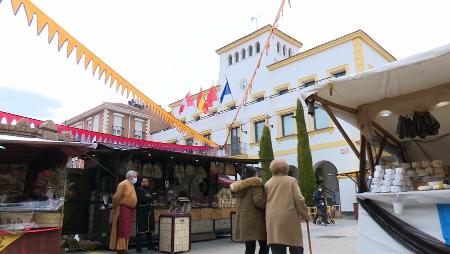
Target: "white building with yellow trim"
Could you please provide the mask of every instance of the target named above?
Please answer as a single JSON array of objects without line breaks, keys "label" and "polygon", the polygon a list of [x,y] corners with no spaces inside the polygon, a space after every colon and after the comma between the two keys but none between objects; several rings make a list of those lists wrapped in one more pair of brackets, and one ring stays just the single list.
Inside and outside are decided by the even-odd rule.
[{"label": "white building with yellow trim", "polygon": [[[301,51],[302,43],[277,29],[267,56],[263,56],[263,61],[256,76],[250,99],[242,109],[231,131],[230,137],[226,140],[229,125],[236,113],[235,106],[239,105],[245,89],[272,26],[268,25],[217,50],[220,60],[220,68],[217,88],[219,97],[228,78],[233,98],[227,94],[223,103],[216,102],[208,115],[199,115],[193,106],[178,115],[182,99],[170,105],[172,114],[185,122],[191,127],[219,144],[229,144],[227,147],[233,155],[240,155],[257,158],[259,149],[258,143],[264,124],[270,127],[275,157],[287,160],[292,166],[297,166],[297,145],[295,120],[293,116],[297,99],[304,88],[328,81],[330,77],[336,77],[362,71],[394,60],[396,59],[364,32],[360,30],[343,36],[305,51]],[[356,186],[351,179],[344,177],[336,177],[336,173],[352,172],[358,168],[359,161],[325,112],[318,108],[314,119],[306,114],[313,160],[316,176],[320,175],[330,192],[328,197],[334,197],[335,202],[341,205],[342,211],[353,211],[353,205],[355,201]],[[192,144],[192,140],[184,137],[174,129],[152,134],[152,140],[182,144]],[[357,144],[359,140],[359,130],[340,120],[352,140]]]}]

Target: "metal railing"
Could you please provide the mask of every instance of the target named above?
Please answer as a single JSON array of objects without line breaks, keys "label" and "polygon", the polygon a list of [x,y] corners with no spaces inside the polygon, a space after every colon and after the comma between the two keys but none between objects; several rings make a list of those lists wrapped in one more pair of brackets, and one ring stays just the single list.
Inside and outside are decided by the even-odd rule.
[{"label": "metal railing", "polygon": [[117,136],[123,136],[124,130],[124,128],[119,126],[112,126],[111,129],[111,134]]}]

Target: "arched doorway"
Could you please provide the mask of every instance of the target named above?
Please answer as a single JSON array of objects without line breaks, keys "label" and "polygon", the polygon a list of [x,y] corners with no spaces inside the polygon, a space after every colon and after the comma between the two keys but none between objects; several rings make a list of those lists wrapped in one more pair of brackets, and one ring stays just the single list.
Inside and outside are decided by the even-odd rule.
[{"label": "arched doorway", "polygon": [[314,167],[316,182],[322,184],[324,191],[324,193],[327,199],[329,204],[341,204],[340,199],[339,182],[336,175],[338,173],[337,169],[334,164],[328,161],[321,161],[316,163]]}]

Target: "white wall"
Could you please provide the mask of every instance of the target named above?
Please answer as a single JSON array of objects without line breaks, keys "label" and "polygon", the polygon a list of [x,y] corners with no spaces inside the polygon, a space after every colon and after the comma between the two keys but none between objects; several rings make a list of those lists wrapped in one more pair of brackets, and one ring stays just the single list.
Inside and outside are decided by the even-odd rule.
[{"label": "white wall", "polygon": [[[279,38],[274,38],[268,56],[264,56],[263,63],[258,71],[251,95],[265,90],[266,100],[245,106],[241,111],[237,119],[242,124],[242,130],[247,132],[247,134],[242,133],[241,139],[243,144],[247,144],[247,153],[250,157],[258,155],[259,145],[248,145],[251,143],[252,125],[250,119],[258,116],[265,115],[269,116],[267,121],[271,131],[273,150],[278,157],[287,160],[289,164],[297,166],[296,148],[297,144],[296,138],[285,140],[277,140],[277,122],[276,111],[296,106],[296,100],[300,98],[301,90],[297,89],[286,94],[270,98],[266,98],[273,94],[273,88],[285,84],[290,84],[290,89],[298,87],[298,80],[313,75],[317,75],[317,79],[323,79],[329,76],[328,70],[346,65],[349,74],[356,72],[353,42],[349,41],[294,62],[272,71],[268,70],[266,66],[283,59],[276,50],[276,43]],[[339,173],[357,170],[359,166],[358,160],[335,126],[332,131],[310,136],[310,144],[312,148],[313,164],[323,161],[329,161],[336,167]],[[245,60],[240,59],[239,63],[234,63],[234,52],[240,51],[244,46],[247,50],[249,44],[255,45],[256,41],[261,42],[261,51],[267,34],[262,34],[257,38],[220,55],[220,70],[218,79],[223,88],[227,76],[234,99],[240,101],[242,97],[242,91],[238,85],[239,81],[243,79],[249,80],[260,54],[255,54],[255,47],[252,58],[247,56]],[[237,110],[231,110],[193,122],[188,122],[189,126],[199,132],[212,130],[212,140],[220,145],[224,144],[227,133],[226,125],[230,124]],[[355,184],[349,179],[339,179],[342,211],[353,211],[353,203],[356,202],[355,195]],[[363,42],[365,67],[369,64],[374,66],[386,63],[385,59],[380,56]],[[184,138],[174,129],[152,135],[156,141],[165,141],[177,138],[182,145]],[[359,130],[340,119],[341,124],[353,141],[359,140]],[[181,118],[185,117],[189,121],[192,115],[196,113],[195,108],[191,107],[179,117],[178,108],[174,109],[176,117]],[[228,66],[228,54],[233,54],[233,64]],[[233,100],[228,94],[225,98],[223,105]],[[298,49],[293,46],[294,54],[298,53]],[[308,116],[305,111],[305,118],[308,122]],[[221,110],[217,102],[215,106]],[[222,91],[218,91],[219,98]]]}]

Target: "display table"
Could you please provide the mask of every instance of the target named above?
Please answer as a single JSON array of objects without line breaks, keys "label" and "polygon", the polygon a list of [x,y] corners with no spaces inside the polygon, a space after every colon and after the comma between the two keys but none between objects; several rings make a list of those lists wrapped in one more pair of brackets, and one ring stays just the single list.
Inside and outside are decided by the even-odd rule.
[{"label": "display table", "polygon": [[191,241],[190,237],[191,231],[191,220],[189,214],[161,214],[159,218],[159,251],[162,252],[175,253],[182,252],[186,252],[190,251],[191,247]]},{"label": "display table", "polygon": [[[448,209],[440,209],[444,206],[450,205],[450,190],[437,190],[435,191],[418,191],[395,193],[365,193],[357,194],[357,198],[362,199],[369,199],[375,202],[379,206],[398,218],[416,228],[432,236],[449,245],[450,243],[450,225],[447,225],[448,221],[442,217],[449,218],[450,214],[445,214]],[[358,225],[359,229],[358,238],[358,253],[371,254],[377,254],[381,253],[388,254],[412,253],[391,237],[374,221],[362,207],[359,207],[359,220]],[[397,198],[401,200],[404,208],[401,214],[394,214],[393,201]]]}]

